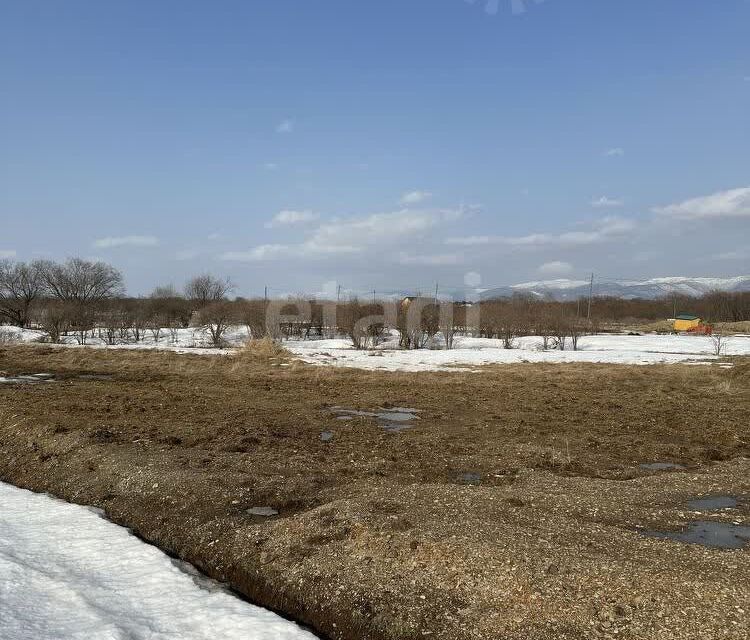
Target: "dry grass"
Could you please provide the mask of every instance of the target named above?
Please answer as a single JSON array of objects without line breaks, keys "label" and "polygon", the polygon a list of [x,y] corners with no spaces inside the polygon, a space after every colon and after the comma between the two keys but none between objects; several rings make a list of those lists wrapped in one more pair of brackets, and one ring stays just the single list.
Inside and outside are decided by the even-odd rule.
[{"label": "dry grass", "polygon": [[[637,524],[680,517],[662,505],[678,505],[695,492],[739,492],[748,482],[747,467],[709,477],[717,462],[750,457],[750,363],[736,358],[733,370],[713,366],[517,365],[487,367],[480,373],[394,373],[315,367],[292,361],[276,345],[253,344],[236,356],[188,356],[165,352],[64,349],[44,346],[0,348],[0,369],[12,374],[50,372],[61,380],[43,385],[0,385],[0,406],[13,420],[0,421],[0,479],[105,508],[112,518],[268,606],[277,607],[336,639],[407,640],[428,637],[443,640],[582,638],[590,636],[592,611],[639,592],[650,605],[627,621],[643,630],[617,637],[718,637],[734,607],[746,599],[750,579],[734,578],[728,595],[718,591],[727,579],[722,554],[708,557],[642,539],[633,532]],[[341,422],[329,409],[334,405],[370,410],[384,406],[405,406],[422,410],[413,429],[389,435],[367,416]],[[691,473],[651,476],[637,465],[656,461],[681,462]],[[701,588],[716,605],[718,618],[704,608],[688,620],[679,612],[693,609],[694,588]],[[249,506],[275,507],[282,516],[266,521],[247,518]],[[80,380],[81,373],[112,374],[112,380]],[[466,486],[461,475],[479,473],[480,486]],[[335,436],[326,443],[319,436],[324,429]],[[632,562],[649,554],[649,563]]]},{"label": "dry grass", "polygon": [[266,360],[273,358],[289,358],[292,354],[288,350],[270,337],[267,336],[263,338],[248,340],[239,351],[239,357]]},{"label": "dry grass", "polygon": [[713,325],[716,332],[727,335],[736,334],[750,334],[750,320],[745,322],[718,322]]}]

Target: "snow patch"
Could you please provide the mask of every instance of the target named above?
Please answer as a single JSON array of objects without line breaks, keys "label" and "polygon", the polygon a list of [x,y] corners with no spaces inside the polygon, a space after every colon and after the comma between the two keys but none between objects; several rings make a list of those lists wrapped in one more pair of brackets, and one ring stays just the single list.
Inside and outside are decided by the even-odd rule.
[{"label": "snow patch", "polygon": [[166,555],[88,509],[0,483],[0,637],[6,640],[87,640],[94,638],[118,640],[312,640],[316,637],[292,623],[266,610],[244,602],[207,579],[198,580],[177,567]]}]

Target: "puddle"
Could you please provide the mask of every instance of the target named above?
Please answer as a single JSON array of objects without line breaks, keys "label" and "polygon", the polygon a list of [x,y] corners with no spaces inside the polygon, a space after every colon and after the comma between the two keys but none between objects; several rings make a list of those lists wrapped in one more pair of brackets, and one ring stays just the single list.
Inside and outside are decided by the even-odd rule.
[{"label": "puddle", "polygon": [[332,440],[334,436],[333,432],[327,431],[321,432],[320,439],[320,440],[324,442],[328,442]]},{"label": "puddle", "polygon": [[475,472],[465,472],[460,474],[458,479],[461,484],[472,485],[477,485],[481,484],[482,474]]},{"label": "puddle", "polygon": [[[17,384],[33,384],[47,382],[53,382],[57,380],[54,374],[46,373],[40,373],[38,374],[26,374],[15,376],[4,377],[0,376],[0,383]],[[88,381],[105,381],[114,379],[114,374],[93,374],[80,374],[73,377],[73,379]]]},{"label": "puddle", "polygon": [[652,530],[647,530],[642,532],[644,536],[662,539],[668,539],[691,544],[697,544],[705,547],[719,549],[742,549],[750,540],[750,526],[745,526],[709,521],[697,521],[690,523],[683,531],[668,532]]},{"label": "puddle", "polygon": [[420,410],[402,407],[380,408],[376,411],[371,412],[351,409],[336,406],[338,407],[331,407],[331,411],[337,415],[337,419],[342,420],[351,420],[356,416],[370,417],[375,418],[379,426],[389,432],[399,432],[413,427],[413,421],[419,419],[417,414]]},{"label": "puddle", "polygon": [[270,507],[264,507],[254,507],[247,509],[247,513],[250,515],[265,517],[270,517],[278,515],[279,513],[278,511]]},{"label": "puddle", "polygon": [[736,508],[738,504],[738,500],[730,496],[709,496],[703,498],[692,500],[688,502],[688,507],[695,511],[712,511],[726,509]]},{"label": "puddle", "polygon": [[687,467],[676,463],[664,462],[655,462],[653,463],[648,463],[640,464],[639,467],[643,469],[650,470],[683,470]]},{"label": "puddle", "polygon": [[30,374],[6,377],[0,377],[0,383],[17,384],[31,384],[49,382],[54,380],[53,374],[43,373],[38,374]]}]

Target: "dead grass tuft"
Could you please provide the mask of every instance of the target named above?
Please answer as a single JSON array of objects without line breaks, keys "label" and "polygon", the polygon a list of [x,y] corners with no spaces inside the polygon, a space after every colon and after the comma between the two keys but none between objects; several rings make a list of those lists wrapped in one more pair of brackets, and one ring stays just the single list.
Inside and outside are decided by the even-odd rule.
[{"label": "dead grass tuft", "polygon": [[255,359],[286,358],[292,355],[290,352],[267,335],[266,337],[258,339],[249,339],[240,350],[239,355],[243,357],[249,357]]}]

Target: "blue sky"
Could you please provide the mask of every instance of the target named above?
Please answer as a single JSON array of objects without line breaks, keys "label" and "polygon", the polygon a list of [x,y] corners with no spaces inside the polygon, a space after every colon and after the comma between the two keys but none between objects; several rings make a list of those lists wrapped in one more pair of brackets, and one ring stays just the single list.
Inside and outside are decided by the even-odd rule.
[{"label": "blue sky", "polygon": [[123,269],[131,293],[207,271],[233,277],[241,294],[330,290],[332,281],[352,290],[431,288],[436,280],[450,287],[480,280],[486,286],[549,278],[585,278],[591,270],[607,279],[673,275],[736,275],[750,273],[750,37],[750,1],[619,0],[489,0],[317,0],[192,1],[4,0],[0,14],[0,256],[23,258],[80,256],[101,258]]}]

